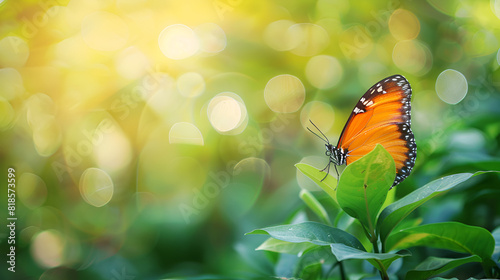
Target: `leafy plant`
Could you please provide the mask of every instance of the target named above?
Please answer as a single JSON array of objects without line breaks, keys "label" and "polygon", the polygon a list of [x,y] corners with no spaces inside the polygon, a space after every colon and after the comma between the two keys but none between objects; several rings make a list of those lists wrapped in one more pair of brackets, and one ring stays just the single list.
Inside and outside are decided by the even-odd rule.
[{"label": "leafy plant", "polygon": [[[379,272],[381,279],[388,279],[391,272],[389,268],[396,260],[413,257],[409,249],[416,246],[449,250],[468,255],[456,258],[446,258],[431,256],[422,261],[407,272],[406,279],[425,279],[467,263],[480,262],[486,277],[500,277],[498,254],[500,250],[500,236],[495,234],[497,246],[494,237],[487,229],[456,222],[444,222],[420,225],[418,221],[404,221],[410,213],[429,200],[439,195],[444,194],[462,183],[485,172],[455,174],[435,180],[419,188],[400,199],[384,207],[395,175],[395,165],[391,156],[380,144],[374,150],[359,160],[347,166],[341,176],[337,187],[335,178],[329,175],[325,181],[320,180],[325,175],[314,167],[300,163],[295,166],[320,186],[331,199],[332,209],[325,207],[310,192],[302,191],[300,197],[322,223],[307,221],[294,224],[269,227],[252,231],[247,234],[266,234],[271,236],[256,249],[299,256],[293,276],[308,279],[328,278],[334,268],[338,267],[342,279],[348,279],[344,263],[356,260],[366,260]],[[346,213],[362,228],[362,234],[351,229],[353,223],[342,223]],[[310,253],[326,249],[330,253],[329,258],[319,254],[315,261],[310,259]],[[307,265],[299,261],[307,256]],[[331,223],[330,213],[336,214]],[[370,276],[367,272],[356,277]],[[331,265],[330,271],[324,266]]]}]

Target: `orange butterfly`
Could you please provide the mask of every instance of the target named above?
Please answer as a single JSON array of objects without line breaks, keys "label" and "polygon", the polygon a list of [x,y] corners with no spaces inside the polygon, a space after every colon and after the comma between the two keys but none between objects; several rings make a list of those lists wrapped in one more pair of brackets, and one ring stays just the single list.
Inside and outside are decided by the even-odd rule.
[{"label": "orange butterfly", "polygon": [[363,95],[356,105],[343,129],[336,147],[330,144],[326,136],[312,123],[325,139],[307,128],[311,132],[326,142],[326,154],[329,158],[329,163],[322,171],[327,170],[328,175],[331,162],[337,171],[337,165],[349,164],[359,159],[371,151],[379,143],[390,153],[396,163],[396,176],[392,187],[396,186],[410,174],[415,162],[417,148],[411,126],[411,88],[409,82],[401,75],[393,75],[382,80],[375,84]]}]

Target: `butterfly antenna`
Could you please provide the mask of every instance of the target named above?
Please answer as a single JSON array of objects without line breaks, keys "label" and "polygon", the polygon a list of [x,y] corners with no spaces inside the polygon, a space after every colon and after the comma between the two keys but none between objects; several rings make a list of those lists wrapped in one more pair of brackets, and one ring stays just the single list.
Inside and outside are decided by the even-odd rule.
[{"label": "butterfly antenna", "polygon": [[307,128],[308,130],[322,140],[328,144],[329,144],[329,141],[325,134],[310,120],[309,120],[312,125],[320,132],[323,137],[319,136],[318,134],[314,132],[308,127]]}]

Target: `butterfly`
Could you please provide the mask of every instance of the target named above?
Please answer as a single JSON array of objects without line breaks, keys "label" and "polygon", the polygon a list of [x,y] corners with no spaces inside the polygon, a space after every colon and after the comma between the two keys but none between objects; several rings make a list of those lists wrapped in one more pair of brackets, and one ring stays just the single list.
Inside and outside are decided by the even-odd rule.
[{"label": "butterfly", "polygon": [[410,102],[412,90],[408,81],[401,75],[393,75],[380,81],[367,90],[355,106],[342,131],[337,145],[333,146],[313,122],[310,123],[321,133],[322,137],[307,128],[311,132],[326,142],[326,155],[329,159],[328,165],[321,171],[327,170],[324,180],[329,172],[330,166],[333,162],[338,175],[337,165],[348,165],[366,155],[379,143],[388,151],[395,161],[396,169],[396,176],[392,186],[396,186],[409,175],[415,163],[417,148],[411,126],[411,106]]}]

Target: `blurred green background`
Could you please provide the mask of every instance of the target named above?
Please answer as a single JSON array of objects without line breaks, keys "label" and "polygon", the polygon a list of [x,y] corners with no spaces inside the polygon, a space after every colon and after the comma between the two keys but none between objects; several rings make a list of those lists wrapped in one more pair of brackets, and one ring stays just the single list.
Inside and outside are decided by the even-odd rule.
[{"label": "blurred green background", "polygon": [[[305,129],[311,118],[334,144],[358,98],[373,84],[390,74],[403,74],[413,86],[412,125],[419,151],[413,174],[393,191],[398,198],[442,175],[480,170],[499,170],[500,110],[500,1],[446,0],[411,1],[277,0],[268,1],[228,0],[149,1],[143,0],[4,0],[0,2],[0,130],[2,181],[1,217],[7,217],[6,176],[8,166],[16,169],[17,258],[15,275],[2,267],[1,279],[150,279],[213,275],[243,278],[281,274],[273,268],[276,256],[255,249],[266,237],[243,235],[253,229],[287,222],[292,215],[307,212],[298,196],[300,189],[320,190],[293,167],[300,161],[322,168],[327,164],[323,143]],[[491,230],[500,224],[498,175],[488,175],[448,195],[446,199],[428,205],[419,215],[426,221],[457,220]],[[0,240],[4,260],[8,233],[2,225]]]}]

